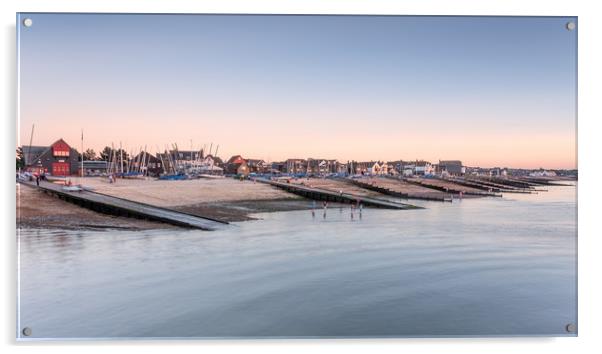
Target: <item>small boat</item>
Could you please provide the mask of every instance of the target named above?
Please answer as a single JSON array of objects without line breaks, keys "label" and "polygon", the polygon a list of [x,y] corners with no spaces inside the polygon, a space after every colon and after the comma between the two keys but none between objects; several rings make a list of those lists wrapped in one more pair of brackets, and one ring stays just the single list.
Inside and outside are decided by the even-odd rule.
[{"label": "small boat", "polygon": [[190,178],[187,175],[183,174],[167,174],[159,177],[160,180],[186,180]]},{"label": "small boat", "polygon": [[204,174],[200,174],[196,176],[197,178],[210,179],[223,179],[226,178],[222,175],[216,175]]},{"label": "small boat", "polygon": [[62,183],[66,183],[67,177],[63,176],[58,176],[46,175],[45,177],[47,181],[61,184]]},{"label": "small boat", "polygon": [[117,174],[117,178],[118,177],[126,179],[143,179],[145,178],[143,174],[142,173],[134,172],[126,172],[128,173],[123,173]]},{"label": "small boat", "polygon": [[73,186],[63,186],[62,189],[63,191],[72,192],[80,192],[84,189],[80,186],[77,185]]}]

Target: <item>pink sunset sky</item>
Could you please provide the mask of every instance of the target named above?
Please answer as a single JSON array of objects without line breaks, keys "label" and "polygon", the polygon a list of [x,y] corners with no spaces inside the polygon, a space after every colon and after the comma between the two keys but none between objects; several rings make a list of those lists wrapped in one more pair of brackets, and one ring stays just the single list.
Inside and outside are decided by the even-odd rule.
[{"label": "pink sunset sky", "polygon": [[209,16],[165,17],[86,15],[82,22],[33,14],[34,27],[19,30],[20,97],[18,145],[29,145],[32,124],[36,124],[32,145],[48,145],[61,137],[80,151],[80,130],[84,130],[84,148],[98,151],[112,143],[134,152],[146,145],[149,152],[165,149],[166,144],[177,143],[181,150],[197,149],[219,145],[219,156],[226,159],[235,154],[276,162],[288,158],[321,158],[346,160],[462,160],[466,166],[529,168],[576,168],[575,59],[576,33],[565,31],[563,18],[517,19],[342,17]]}]

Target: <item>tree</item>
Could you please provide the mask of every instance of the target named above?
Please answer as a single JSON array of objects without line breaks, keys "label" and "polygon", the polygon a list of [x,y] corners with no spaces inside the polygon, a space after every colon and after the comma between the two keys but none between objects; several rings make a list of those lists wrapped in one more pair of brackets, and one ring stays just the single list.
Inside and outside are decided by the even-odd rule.
[{"label": "tree", "polygon": [[109,159],[111,155],[111,147],[107,146],[106,145],[100,153],[99,158],[102,161],[109,161]]},{"label": "tree", "polygon": [[22,147],[18,147],[16,150],[16,168],[17,170],[21,169],[25,167],[25,160],[23,151]]},{"label": "tree", "polygon": [[96,158],[96,152],[92,149],[88,149],[83,153],[84,161],[88,160],[88,161],[97,159]]},{"label": "tree", "polygon": [[129,159],[129,155],[128,154],[125,150],[117,149],[110,149],[112,148],[108,146],[104,146],[106,147],[100,152],[99,160],[104,161],[109,161],[110,158],[113,157],[114,161],[119,162],[119,161],[121,157],[121,153],[123,152],[123,159],[124,163]]}]

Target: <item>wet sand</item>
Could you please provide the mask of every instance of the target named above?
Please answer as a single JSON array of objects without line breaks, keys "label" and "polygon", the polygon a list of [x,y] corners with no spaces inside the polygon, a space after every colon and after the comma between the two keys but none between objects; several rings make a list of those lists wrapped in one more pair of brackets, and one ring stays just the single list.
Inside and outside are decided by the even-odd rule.
[{"label": "wet sand", "polygon": [[173,207],[172,209],[192,214],[204,216],[228,222],[254,220],[259,218],[251,214],[270,212],[300,210],[312,209],[312,201],[305,199],[293,199],[287,198],[285,199],[251,200],[228,201],[211,203],[203,203]]},{"label": "wet sand", "polygon": [[397,180],[386,178],[362,178],[360,182],[368,183],[378,187],[385,188],[400,193],[407,194],[409,198],[424,199],[424,198],[447,199],[451,198],[452,194],[413,184],[401,180]]},{"label": "wet sand", "polygon": [[474,193],[479,194],[486,193],[483,190],[475,188],[454,183],[451,181],[444,180],[432,178],[432,179],[411,178],[408,180],[418,181],[424,186],[433,186],[443,188],[447,188],[451,190],[460,191],[464,193]]},{"label": "wet sand", "polygon": [[300,184],[309,187],[323,189],[338,192],[342,191],[343,193],[356,195],[358,196],[376,198],[383,198],[383,194],[365,189],[343,180],[332,179],[316,178],[308,178],[310,179],[302,178],[304,179],[291,180],[291,184],[292,183]]}]

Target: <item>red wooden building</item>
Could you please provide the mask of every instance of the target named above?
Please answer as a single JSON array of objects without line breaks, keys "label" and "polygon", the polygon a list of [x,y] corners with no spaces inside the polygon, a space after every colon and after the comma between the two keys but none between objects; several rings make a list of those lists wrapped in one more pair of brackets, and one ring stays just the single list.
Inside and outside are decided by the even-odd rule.
[{"label": "red wooden building", "polygon": [[30,172],[50,174],[54,176],[62,176],[77,175],[79,166],[78,157],[78,152],[70,146],[61,138],[49,146],[22,146],[25,162],[26,170]]}]

